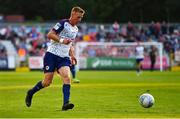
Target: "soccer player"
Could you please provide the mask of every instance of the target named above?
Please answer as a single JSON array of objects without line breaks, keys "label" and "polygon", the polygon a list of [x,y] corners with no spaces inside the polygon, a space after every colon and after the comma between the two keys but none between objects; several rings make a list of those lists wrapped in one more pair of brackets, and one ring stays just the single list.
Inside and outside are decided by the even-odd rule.
[{"label": "soccer player", "polygon": [[76,77],[76,69],[74,64],[73,63],[70,67],[71,72],[72,76],[72,82],[75,83],[80,83],[80,79],[79,81]]},{"label": "soccer player", "polygon": [[139,42],[137,42],[137,45],[135,49],[136,58],[137,66],[137,75],[139,76],[141,72],[142,68],[142,62],[144,58],[144,47],[142,45],[141,46]]},{"label": "soccer player", "polygon": [[156,62],[156,55],[157,51],[156,53],[156,47],[155,46],[151,46],[151,50],[149,54],[151,63],[151,68],[150,66],[151,71],[154,71],[154,67]]},{"label": "soccer player", "polygon": [[[72,64],[71,62],[70,69],[72,76],[72,82],[75,83],[80,83],[80,79],[79,81],[76,77],[76,68],[73,62]],[[73,47],[71,48],[72,52],[74,52],[74,48]]]},{"label": "soccer player", "polygon": [[44,69],[43,67],[44,73],[44,78],[43,80],[38,82],[35,86],[27,91],[27,93],[25,101],[27,107],[30,107],[32,101],[33,95],[41,89],[49,86],[52,82],[55,70],[59,73],[63,81],[62,91],[63,93],[63,103],[62,110],[64,110],[72,109],[75,105],[69,102],[70,96],[70,86],[71,88],[70,81],[71,83],[70,76],[70,65],[71,63],[76,64],[77,62],[73,50],[72,43],[76,36],[78,32],[78,29],[76,25],[81,21],[85,12],[82,8],[78,7],[73,7],[71,11],[71,14],[69,19],[64,19],[59,22],[51,29],[47,35],[47,36],[50,40],[50,44],[44,57]]}]

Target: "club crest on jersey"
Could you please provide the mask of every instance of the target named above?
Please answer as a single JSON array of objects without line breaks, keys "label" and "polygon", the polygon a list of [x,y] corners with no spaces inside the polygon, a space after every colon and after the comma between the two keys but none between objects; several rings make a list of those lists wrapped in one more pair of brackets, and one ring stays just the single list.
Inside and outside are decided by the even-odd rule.
[{"label": "club crest on jersey", "polygon": [[58,30],[61,26],[61,24],[60,23],[56,23],[56,25],[54,27],[55,30]]}]

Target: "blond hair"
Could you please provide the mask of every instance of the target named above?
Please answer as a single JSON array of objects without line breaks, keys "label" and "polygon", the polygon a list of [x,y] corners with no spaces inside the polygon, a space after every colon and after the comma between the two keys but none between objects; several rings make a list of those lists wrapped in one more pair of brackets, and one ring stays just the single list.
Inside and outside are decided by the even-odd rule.
[{"label": "blond hair", "polygon": [[85,11],[81,8],[77,6],[75,7],[73,7],[71,11],[71,13],[74,12],[78,12],[84,14],[85,14]]}]

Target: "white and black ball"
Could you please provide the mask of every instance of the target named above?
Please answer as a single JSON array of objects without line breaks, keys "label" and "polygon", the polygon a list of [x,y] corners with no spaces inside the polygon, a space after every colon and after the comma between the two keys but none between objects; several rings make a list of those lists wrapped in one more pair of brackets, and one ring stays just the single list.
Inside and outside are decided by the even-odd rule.
[{"label": "white and black ball", "polygon": [[154,98],[151,94],[147,93],[142,94],[139,98],[139,103],[140,103],[142,107],[147,108],[149,108],[153,106],[155,102]]}]

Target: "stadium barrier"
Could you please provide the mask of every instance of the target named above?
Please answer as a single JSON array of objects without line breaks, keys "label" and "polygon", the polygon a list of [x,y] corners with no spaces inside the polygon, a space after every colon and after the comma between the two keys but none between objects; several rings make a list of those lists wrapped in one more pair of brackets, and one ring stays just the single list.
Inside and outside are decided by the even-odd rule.
[{"label": "stadium barrier", "polygon": [[[136,64],[136,59],[134,58],[120,58],[104,57],[98,57],[94,58],[87,58],[86,60],[82,65],[80,61],[80,65],[81,69],[91,69],[95,70],[93,69],[102,70],[135,70],[137,65]],[[145,57],[142,63],[143,67],[143,69],[149,70],[150,68],[150,59],[147,57]],[[169,67],[168,62],[167,56],[166,58],[164,55],[163,60],[163,68],[164,70],[168,68]],[[158,57],[157,56],[157,60],[155,64],[155,69],[159,69],[160,65],[160,58]]]}]

